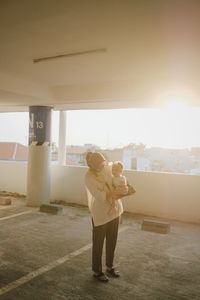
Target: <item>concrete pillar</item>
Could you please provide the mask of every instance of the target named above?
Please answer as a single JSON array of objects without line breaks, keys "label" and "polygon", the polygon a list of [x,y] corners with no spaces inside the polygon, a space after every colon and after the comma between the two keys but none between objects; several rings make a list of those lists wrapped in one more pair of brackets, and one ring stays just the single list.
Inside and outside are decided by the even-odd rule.
[{"label": "concrete pillar", "polygon": [[51,117],[52,107],[46,106],[29,106],[29,151],[28,158],[27,191],[27,206],[38,207],[44,204],[50,204],[50,176],[51,154]]},{"label": "concrete pillar", "polygon": [[66,111],[60,111],[59,120],[59,138],[58,155],[58,161],[59,165],[65,165],[66,163],[66,115],[67,117]]}]

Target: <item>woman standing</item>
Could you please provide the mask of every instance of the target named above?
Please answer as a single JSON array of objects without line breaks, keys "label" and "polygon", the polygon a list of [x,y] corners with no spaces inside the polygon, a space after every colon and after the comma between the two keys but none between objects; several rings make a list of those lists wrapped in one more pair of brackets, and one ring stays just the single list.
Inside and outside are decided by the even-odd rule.
[{"label": "woman standing", "polygon": [[[120,276],[119,272],[113,267],[114,253],[116,245],[118,232],[119,218],[123,211],[121,200],[119,199],[119,195],[127,193],[127,187],[120,187],[115,190],[112,189],[112,177],[105,173],[106,160],[102,154],[98,152],[89,152],[86,157],[86,159],[89,169],[85,176],[85,182],[88,199],[88,204],[92,217],[92,225],[93,229],[92,242],[93,242],[92,249],[92,264],[93,276],[102,282],[106,282],[109,280],[106,274],[102,270],[102,255],[104,240],[106,238],[106,273],[111,276],[116,277]],[[111,198],[116,200],[116,209],[112,215],[108,214],[111,202],[107,201]]]}]

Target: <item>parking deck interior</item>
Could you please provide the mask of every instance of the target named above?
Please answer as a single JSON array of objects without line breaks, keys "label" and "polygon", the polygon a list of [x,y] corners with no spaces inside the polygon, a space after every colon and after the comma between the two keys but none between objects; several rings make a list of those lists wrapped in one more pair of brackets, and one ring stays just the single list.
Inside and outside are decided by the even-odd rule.
[{"label": "parking deck interior", "polygon": [[199,283],[200,275],[200,241],[199,236],[200,224],[183,223],[170,220],[171,226],[170,234],[162,234],[140,230],[144,216],[124,213],[121,221],[115,260],[115,265],[120,269],[121,278],[110,278],[109,283],[101,283],[92,277],[91,266],[91,219],[87,207],[75,206],[68,205],[64,206],[64,213],[60,216],[42,213],[37,209],[25,206],[25,200],[19,198],[12,201],[12,205],[0,209],[0,299],[5,300],[68,299],[73,300],[116,299],[161,300],[172,299],[176,300],[183,299],[200,299]]}]

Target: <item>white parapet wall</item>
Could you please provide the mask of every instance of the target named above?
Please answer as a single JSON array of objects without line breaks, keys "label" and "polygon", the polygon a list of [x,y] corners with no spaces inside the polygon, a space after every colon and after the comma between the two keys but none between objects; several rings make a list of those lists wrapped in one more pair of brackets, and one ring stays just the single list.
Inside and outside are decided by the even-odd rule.
[{"label": "white parapet wall", "polygon": [[87,168],[85,167],[64,166],[52,165],[51,184],[51,199],[54,200],[63,200],[69,203],[81,204],[82,205],[87,205],[87,200],[86,193],[84,185],[84,176],[86,172]]},{"label": "white parapet wall", "polygon": [[[188,222],[200,223],[200,176],[177,174],[145,172],[132,171],[125,171],[125,174],[129,182],[134,185],[136,192],[133,196],[125,197],[123,201],[125,211],[157,217],[173,219]],[[51,200],[61,200],[72,203],[87,205],[87,200],[84,185],[84,176],[87,168],[83,167],[65,166],[52,165],[51,172]],[[26,184],[27,164],[23,162],[12,162],[0,161],[0,190],[5,190],[22,194],[26,194]]]},{"label": "white parapet wall", "polygon": [[26,188],[27,168],[27,164],[26,162],[6,161],[0,161],[0,190],[6,190],[4,191],[14,192],[26,195]]}]

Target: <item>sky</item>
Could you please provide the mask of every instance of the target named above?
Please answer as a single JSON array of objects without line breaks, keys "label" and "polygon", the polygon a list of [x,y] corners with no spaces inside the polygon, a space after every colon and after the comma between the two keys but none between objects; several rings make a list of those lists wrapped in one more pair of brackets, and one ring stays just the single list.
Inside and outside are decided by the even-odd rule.
[{"label": "sky", "polygon": [[[200,108],[184,107],[176,105],[163,109],[124,109],[102,110],[76,110],[67,112],[67,145],[83,145],[87,143],[97,145],[103,148],[112,148],[121,147],[133,143],[143,143],[149,147],[159,147],[181,149],[181,148],[200,147]],[[0,113],[0,142],[17,142],[28,145],[28,112],[24,113]],[[53,110],[52,127],[52,141],[58,144],[59,112]]]}]

